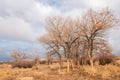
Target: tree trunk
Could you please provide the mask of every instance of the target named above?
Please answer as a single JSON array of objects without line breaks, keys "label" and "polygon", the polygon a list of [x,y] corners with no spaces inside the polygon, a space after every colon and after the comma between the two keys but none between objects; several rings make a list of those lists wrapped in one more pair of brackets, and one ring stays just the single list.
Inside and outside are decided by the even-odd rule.
[{"label": "tree trunk", "polygon": [[93,62],[93,40],[91,38],[88,43],[88,55],[91,67],[93,68],[94,67]]},{"label": "tree trunk", "polygon": [[91,67],[93,68],[93,58],[91,54],[90,47],[88,50],[88,55]]},{"label": "tree trunk", "polygon": [[67,60],[67,71],[69,74],[70,70],[70,62],[68,58]]},{"label": "tree trunk", "polygon": [[67,59],[67,71],[69,74],[70,70],[70,52],[71,54],[69,45],[66,46]]},{"label": "tree trunk", "polygon": [[60,72],[63,66],[62,59],[61,55],[60,57],[59,68],[59,72]]},{"label": "tree trunk", "polygon": [[71,65],[70,65],[72,70],[74,70],[74,62],[72,58],[70,61]]},{"label": "tree trunk", "polygon": [[79,60],[77,60],[77,65],[79,69],[80,64]]},{"label": "tree trunk", "polygon": [[93,57],[90,57],[90,64],[92,68],[94,67],[93,62]]}]

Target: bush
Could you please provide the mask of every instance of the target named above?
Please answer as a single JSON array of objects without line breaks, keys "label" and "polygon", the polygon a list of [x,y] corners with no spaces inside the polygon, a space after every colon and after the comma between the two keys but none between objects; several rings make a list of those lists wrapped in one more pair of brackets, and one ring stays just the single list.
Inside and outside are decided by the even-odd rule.
[{"label": "bush", "polygon": [[103,53],[97,55],[97,60],[98,60],[100,65],[103,65],[112,63],[113,59],[113,55],[109,54],[101,54]]},{"label": "bush", "polygon": [[35,61],[31,61],[23,60],[22,61],[18,61],[14,62],[16,61],[12,62],[12,67],[15,68],[13,67],[24,68],[29,68],[33,67],[35,63],[33,62]]}]

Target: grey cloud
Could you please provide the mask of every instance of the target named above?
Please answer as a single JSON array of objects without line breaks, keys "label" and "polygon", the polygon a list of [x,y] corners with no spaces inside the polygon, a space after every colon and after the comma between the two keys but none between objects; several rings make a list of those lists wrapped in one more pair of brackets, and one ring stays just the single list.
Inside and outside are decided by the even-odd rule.
[{"label": "grey cloud", "polygon": [[36,35],[33,31],[29,23],[27,23],[23,20],[15,17],[0,17],[0,37],[3,38],[17,39],[24,40],[35,40]]},{"label": "grey cloud", "polygon": [[[106,7],[110,7],[119,16],[120,12],[119,6],[120,2],[119,0],[83,0],[0,0],[0,37],[5,37],[19,39],[30,40],[34,40],[41,35],[45,33],[45,28],[42,26],[44,26],[46,17],[54,15],[68,16],[75,17],[79,16],[84,13],[82,12],[90,8],[98,9]],[[115,44],[120,44],[120,35],[118,32],[117,34],[113,31],[112,30],[110,40],[114,48],[120,47],[119,46]],[[116,37],[113,36],[116,35]],[[118,50],[117,48],[116,50]],[[41,24],[43,25],[40,25]]]},{"label": "grey cloud", "polygon": [[6,13],[11,16],[14,16],[21,17],[27,20],[27,21],[34,22],[42,22],[47,16],[56,12],[57,13],[59,13],[59,10],[58,12],[56,8],[55,10],[55,8],[48,5],[45,5],[41,3],[39,3],[34,0],[4,0],[0,1],[0,8],[1,6],[0,10],[3,11],[5,12],[3,13]]},{"label": "grey cloud", "polygon": [[111,45],[113,49],[113,51],[115,54],[119,54],[120,56],[120,44],[119,46],[120,42],[120,27],[118,25],[118,28],[110,30],[108,34],[108,38],[109,42]]},{"label": "grey cloud", "polygon": [[35,32],[36,30],[36,23],[37,24],[44,24],[45,18],[50,15],[58,14],[61,12],[55,8],[48,5],[45,5],[41,3],[39,3],[34,0],[1,0],[0,3],[0,38],[8,38],[24,40],[35,40],[38,36],[42,35],[45,31],[42,25],[41,25],[37,25],[37,27],[39,26],[39,28],[37,28],[38,29],[40,29]]}]

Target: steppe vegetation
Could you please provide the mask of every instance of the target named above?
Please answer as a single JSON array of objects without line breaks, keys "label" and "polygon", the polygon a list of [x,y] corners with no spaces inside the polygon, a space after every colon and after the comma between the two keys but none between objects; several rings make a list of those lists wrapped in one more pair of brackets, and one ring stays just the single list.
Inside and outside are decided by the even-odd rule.
[{"label": "steppe vegetation", "polygon": [[61,71],[59,71],[59,65],[58,63],[54,63],[51,65],[43,64],[35,65],[31,68],[13,68],[12,69],[11,64],[5,63],[4,64],[0,64],[0,80],[57,80],[55,79],[60,80],[120,80],[120,66],[117,66],[112,64],[101,66],[103,65],[96,65],[95,64],[94,69],[89,66],[90,65],[85,65],[74,68],[73,70],[68,73],[67,74],[66,66],[65,64]]},{"label": "steppe vegetation", "polygon": [[99,10],[96,11],[91,9],[89,10],[80,18],[75,19],[71,18],[66,18],[59,16],[48,17],[46,21],[46,30],[47,30],[46,34],[39,38],[38,41],[46,47],[46,53],[47,57],[48,58],[44,59],[37,57],[32,58],[34,59],[28,60],[29,55],[20,51],[14,50],[11,54],[13,61],[0,64],[0,80],[120,80],[120,57],[118,56],[114,56],[112,48],[107,39],[107,34],[109,34],[109,30],[111,29],[115,29],[118,24],[119,24],[119,20],[114,13],[110,9],[106,8],[105,9]]}]

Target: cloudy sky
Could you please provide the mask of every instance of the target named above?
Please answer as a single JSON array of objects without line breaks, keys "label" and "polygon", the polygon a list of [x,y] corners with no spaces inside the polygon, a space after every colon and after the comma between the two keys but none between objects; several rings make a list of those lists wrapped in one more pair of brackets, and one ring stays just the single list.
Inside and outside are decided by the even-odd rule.
[{"label": "cloudy sky", "polygon": [[[4,60],[8,59],[9,53],[11,50],[15,49],[19,49],[28,51],[36,49],[40,51],[38,52],[44,52],[44,50],[42,46],[40,45],[36,39],[45,33],[45,28],[44,30],[46,16],[47,17],[50,16],[58,15],[63,16],[70,16],[74,18],[81,15],[82,13],[88,9],[92,8],[95,9],[100,9],[106,7],[108,7],[113,10],[118,17],[120,16],[120,11],[119,7],[120,3],[120,0],[80,0],[0,0],[0,59],[3,60]],[[108,34],[110,35],[109,40],[114,49],[114,53],[116,54],[120,54],[120,38],[119,29],[115,29],[117,30],[113,30]]]}]

